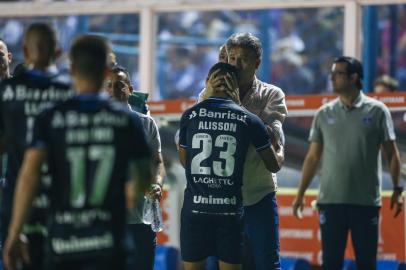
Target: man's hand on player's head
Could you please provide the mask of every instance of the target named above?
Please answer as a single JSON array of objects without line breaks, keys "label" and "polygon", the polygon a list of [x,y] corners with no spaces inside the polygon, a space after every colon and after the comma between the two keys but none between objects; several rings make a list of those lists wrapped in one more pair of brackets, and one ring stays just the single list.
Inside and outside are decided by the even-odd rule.
[{"label": "man's hand on player's head", "polygon": [[239,94],[238,80],[234,74],[227,73],[224,77],[225,82],[227,87],[226,89],[226,93],[239,105],[241,105],[241,102]]},{"label": "man's hand on player's head", "polygon": [[206,81],[204,96],[204,99],[206,99],[211,96],[213,95],[214,89],[219,89],[224,83],[224,78],[223,80],[222,76],[217,76],[220,72],[220,70],[218,69],[212,73]]}]

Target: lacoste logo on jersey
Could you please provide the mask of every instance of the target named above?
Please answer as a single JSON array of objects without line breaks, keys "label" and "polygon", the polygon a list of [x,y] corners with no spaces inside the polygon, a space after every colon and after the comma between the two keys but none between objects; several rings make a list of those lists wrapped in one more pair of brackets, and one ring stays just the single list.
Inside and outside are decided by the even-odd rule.
[{"label": "lacoste logo on jersey", "polygon": [[191,111],[193,112],[189,115],[189,119],[191,119],[197,116],[197,113],[195,111]]}]

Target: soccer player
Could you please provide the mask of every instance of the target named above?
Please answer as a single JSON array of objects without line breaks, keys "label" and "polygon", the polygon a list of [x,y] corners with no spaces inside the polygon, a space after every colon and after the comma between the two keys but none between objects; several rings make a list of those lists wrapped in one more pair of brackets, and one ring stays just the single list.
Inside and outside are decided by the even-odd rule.
[{"label": "soccer player", "polygon": [[[127,257],[127,269],[148,270],[152,270],[154,265],[156,242],[156,234],[151,228],[151,224],[144,224],[142,216],[143,212],[143,208],[145,200],[143,196],[140,196],[140,201],[136,202],[136,207],[130,211],[127,228],[129,244],[129,253]],[[160,136],[157,125],[151,116],[134,111],[140,118],[150,146],[152,151],[154,172],[153,177],[153,182],[148,195],[155,199],[160,199],[162,195],[162,184],[165,173],[163,158],[161,152],[161,143]],[[117,65],[112,68],[111,80],[113,97],[129,106],[129,98],[133,90],[131,83],[130,76],[127,70],[123,67]],[[145,104],[138,104],[142,111],[146,106]]]},{"label": "soccer player", "polygon": [[[186,171],[187,184],[181,216],[181,256],[186,270],[204,269],[205,259],[210,256],[217,256],[220,263],[220,269],[240,269],[242,246],[242,196],[241,191],[243,167],[248,147],[250,143],[254,145],[268,170],[272,172],[278,171],[281,165],[277,160],[265,126],[258,117],[242,108],[229,98],[221,85],[214,89],[212,96],[189,109],[183,114],[180,122],[179,151],[180,160]],[[209,77],[214,72],[223,79],[223,84],[226,84],[225,76],[237,76],[237,68],[225,63],[217,63],[209,71]]]},{"label": "soccer player", "polygon": [[[1,205],[2,209],[1,224],[1,240],[4,244],[11,215],[12,204],[17,175],[22,163],[24,152],[32,138],[34,119],[39,113],[43,107],[69,98],[73,93],[70,89],[69,81],[66,74],[60,73],[55,66],[54,61],[58,53],[58,45],[55,31],[49,25],[42,23],[34,23],[26,30],[23,42],[23,48],[26,68],[17,75],[3,81],[0,85],[0,124],[1,144],[4,146],[7,158],[6,179]],[[44,166],[41,188],[33,204],[33,209],[30,216],[26,221],[23,232],[27,236],[30,243],[29,252],[32,258],[30,264],[23,267],[27,269],[41,269],[43,254],[42,246],[46,232],[44,224],[49,201],[46,191],[50,184],[48,175]]]},{"label": "soccer player", "polygon": [[[243,184],[244,216],[244,229],[245,233],[243,269],[248,270],[280,270],[279,220],[277,203],[276,199],[277,181],[277,175],[268,171],[253,147],[249,147],[247,161],[244,166]],[[282,124],[287,114],[284,92],[278,87],[260,80],[255,75],[262,61],[262,44],[259,38],[249,33],[235,33],[228,38],[226,44],[228,63],[236,67],[239,75],[238,82],[229,77],[227,87],[223,86],[236,103],[258,116],[265,123],[273,139],[272,142],[278,158],[281,162],[284,158],[284,136],[282,128]],[[220,78],[214,72],[206,82],[206,89],[199,94],[199,101],[204,100],[206,96],[210,96],[212,88],[223,84]]]},{"label": "soccer player", "polygon": [[[150,162],[150,151],[145,138],[139,118],[121,104],[109,98],[100,91],[108,71],[107,62],[108,46],[102,38],[95,36],[81,36],[73,43],[70,54],[72,64],[71,71],[77,96],[46,110],[38,116],[34,127],[33,140],[25,155],[16,190],[16,198],[14,202],[12,219],[4,253],[4,261],[7,269],[15,269],[17,262],[21,259],[29,259],[22,256],[19,237],[23,224],[26,219],[39,183],[40,166],[47,160],[51,175],[50,212],[48,216],[48,239],[47,244],[46,269],[71,270],[106,269],[124,269],[124,255],[123,238],[126,220],[126,202],[130,207],[136,194],[132,187],[134,183],[142,193],[149,186],[151,177]],[[130,177],[141,181],[127,181]]]}]

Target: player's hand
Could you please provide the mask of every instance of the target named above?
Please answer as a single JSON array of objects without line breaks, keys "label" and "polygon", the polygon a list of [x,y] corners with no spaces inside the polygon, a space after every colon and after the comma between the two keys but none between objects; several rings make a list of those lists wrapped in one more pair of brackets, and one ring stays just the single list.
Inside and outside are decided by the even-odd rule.
[{"label": "player's hand", "polygon": [[15,236],[9,235],[5,244],[3,255],[4,265],[7,270],[16,270],[21,268],[23,263],[28,264],[30,263],[30,259],[28,249],[28,243],[27,238],[23,235]]},{"label": "player's hand", "polygon": [[224,84],[224,79],[220,76],[216,76],[219,74],[220,70],[220,68],[212,73],[206,81],[205,88],[205,90],[203,94],[203,100],[207,99],[209,97],[213,95],[214,89],[222,88],[221,87],[221,85]]},{"label": "player's hand", "polygon": [[150,189],[148,193],[148,196],[152,197],[150,198],[161,200],[162,194],[162,187],[158,184],[152,184]]},{"label": "player's hand", "polygon": [[303,217],[302,213],[304,206],[304,202],[305,202],[303,197],[299,196],[297,196],[294,201],[292,205],[293,211],[294,216],[300,219],[304,218]]},{"label": "player's hand", "polygon": [[234,101],[236,103],[239,105],[241,105],[241,100],[240,100],[238,83],[237,79],[234,74],[227,73],[227,74],[224,78],[225,81],[227,86],[226,92]]},{"label": "player's hand", "polygon": [[395,213],[394,216],[395,218],[401,213],[403,205],[403,199],[402,192],[400,192],[396,190],[394,190],[391,197],[390,210],[395,209]]}]

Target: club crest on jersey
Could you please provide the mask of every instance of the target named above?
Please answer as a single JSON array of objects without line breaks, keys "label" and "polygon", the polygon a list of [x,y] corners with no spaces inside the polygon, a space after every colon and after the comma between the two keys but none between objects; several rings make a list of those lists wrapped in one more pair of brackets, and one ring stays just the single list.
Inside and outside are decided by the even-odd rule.
[{"label": "club crest on jersey", "polygon": [[368,116],[365,116],[362,120],[362,122],[366,125],[370,125],[372,122],[372,117]]},{"label": "club crest on jersey", "polygon": [[189,119],[191,119],[197,116],[197,113],[194,111],[192,111],[190,115],[189,113]]},{"label": "club crest on jersey", "polygon": [[332,125],[336,123],[336,119],[333,117],[328,117],[327,119],[327,123],[330,125]]}]

